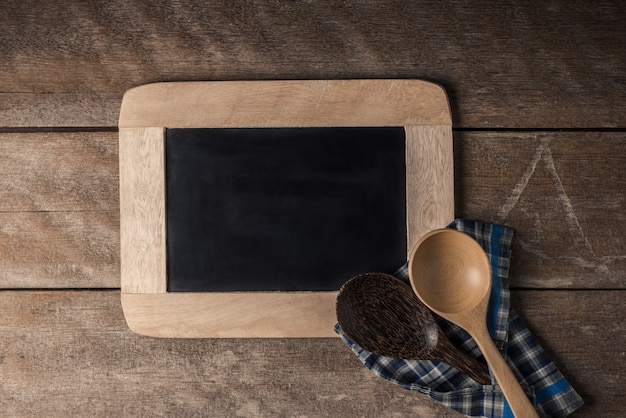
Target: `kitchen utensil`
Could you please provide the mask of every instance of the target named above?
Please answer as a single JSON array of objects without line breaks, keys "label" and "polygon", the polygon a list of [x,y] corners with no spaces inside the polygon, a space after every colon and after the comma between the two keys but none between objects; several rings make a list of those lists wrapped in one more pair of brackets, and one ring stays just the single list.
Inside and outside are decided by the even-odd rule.
[{"label": "kitchen utensil", "polygon": [[416,296],[409,285],[394,277],[383,273],[367,273],[353,278],[344,284],[339,292],[336,305],[337,319],[345,334],[361,347],[379,355],[409,359],[437,360],[447,363],[482,384],[490,384],[491,380],[485,364],[457,349],[445,336],[435,321],[430,311]]},{"label": "kitchen utensil", "polygon": [[491,270],[489,261],[484,251],[476,241],[464,233],[449,229],[441,229],[430,232],[420,239],[411,252],[409,260],[409,271],[410,281],[414,291],[425,305],[442,317],[466,330],[473,338],[481,350],[516,417],[538,417],[537,413],[526,396],[519,383],[492,341],[486,326],[486,318],[491,286]]}]

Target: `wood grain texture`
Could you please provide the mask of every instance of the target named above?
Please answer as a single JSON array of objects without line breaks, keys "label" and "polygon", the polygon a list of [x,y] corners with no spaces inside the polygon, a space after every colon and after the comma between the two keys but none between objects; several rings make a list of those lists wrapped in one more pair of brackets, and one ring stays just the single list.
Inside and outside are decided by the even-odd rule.
[{"label": "wood grain texture", "polygon": [[0,212],[41,211],[118,211],[119,206],[118,191],[118,140],[112,133],[66,132],[64,133],[0,133]]},{"label": "wood grain texture", "polygon": [[500,132],[459,132],[455,134],[456,182],[456,216],[509,225],[517,231],[513,242],[512,283],[519,286],[584,288],[588,287],[623,288],[626,283],[626,239],[621,226],[626,207],[626,134],[622,132],[609,133],[589,132],[536,132],[522,133]]},{"label": "wood grain texture", "polygon": [[387,413],[431,417],[459,417],[422,395],[412,394],[377,378],[363,368],[340,339],[159,339],[142,337],[129,331],[122,315],[119,292],[11,292],[0,293],[0,371],[3,383],[0,387],[0,407],[5,415],[18,417],[53,416],[82,416],[87,409],[93,416],[205,416],[209,417],[296,416],[381,416]]},{"label": "wood grain texture", "polygon": [[0,212],[0,289],[5,288],[120,288],[119,249],[119,212],[115,211],[79,212]]},{"label": "wood grain texture", "polygon": [[419,80],[279,80],[275,81],[240,81],[158,83],[134,88],[125,93],[121,107],[119,124],[120,128],[158,126],[169,128],[216,128],[349,127],[423,125],[451,125],[450,109],[445,91],[439,85]]},{"label": "wood grain texture", "polygon": [[[94,416],[141,416],[158,414],[170,416],[351,416],[448,417],[459,416],[418,394],[409,392],[375,376],[365,369],[339,339],[259,339],[243,340],[221,339],[157,339],[138,336],[126,329],[117,291],[58,291],[54,292],[0,291],[0,373],[4,382],[0,387],[0,408],[8,416],[81,416],[87,408]],[[616,320],[623,310],[624,291],[513,291],[514,306],[575,388],[581,392],[586,405],[571,417],[621,417],[621,400],[625,390],[623,361],[626,331],[623,321]]]},{"label": "wood grain texture", "polygon": [[119,151],[120,189],[120,223],[121,285],[123,293],[165,293],[167,288],[165,214],[165,128],[128,128],[120,129]]},{"label": "wood grain texture", "polygon": [[[441,84],[449,94],[455,128],[514,128],[503,133],[491,130],[454,132],[456,215],[506,223],[518,231],[513,250],[512,285],[519,287],[558,288],[570,290],[513,291],[513,304],[587,403],[574,417],[623,417],[624,382],[623,290],[571,290],[579,288],[624,289],[626,273],[624,210],[624,132],[522,132],[522,128],[626,128],[626,41],[623,31],[626,3],[614,0],[530,2],[454,1],[279,1],[82,1],[4,0],[0,17],[0,127],[45,131],[46,127],[116,127],[123,93],[132,87],[162,81],[293,79],[425,79]],[[304,340],[151,339],[132,334],[125,325],[117,291],[38,292],[0,290],[0,411],[7,416],[125,416],[400,416],[458,417],[422,396],[402,390],[369,374],[337,339]],[[117,133],[2,133],[0,145],[0,288],[119,287],[119,229],[116,161],[110,161],[117,142]]]},{"label": "wood grain texture", "polygon": [[415,213],[415,216],[407,216],[407,249],[409,253],[417,241],[425,234],[430,231],[447,226],[454,218],[454,166],[452,132],[450,126],[440,125],[433,126],[411,126],[405,127],[406,135],[406,165],[407,169],[406,184],[407,190],[406,194],[408,213]]},{"label": "wood grain texture", "polygon": [[332,328],[336,322],[335,310],[336,292],[196,292],[190,293],[172,292],[170,293],[122,293],[122,304],[126,320],[130,329],[142,335],[166,338],[306,338],[338,337]]},{"label": "wood grain texture", "polygon": [[625,127],[626,47],[623,30],[626,8],[623,3],[610,0],[590,2],[518,2],[498,4],[485,0],[479,2],[423,0],[418,2],[334,1],[291,2],[277,1],[251,3],[243,0],[206,2],[134,1],[65,1],[60,5],[39,1],[6,0],[0,20],[0,126],[116,126],[122,94],[131,87],[157,81],[282,79],[416,78],[437,81],[450,93],[456,127]]}]

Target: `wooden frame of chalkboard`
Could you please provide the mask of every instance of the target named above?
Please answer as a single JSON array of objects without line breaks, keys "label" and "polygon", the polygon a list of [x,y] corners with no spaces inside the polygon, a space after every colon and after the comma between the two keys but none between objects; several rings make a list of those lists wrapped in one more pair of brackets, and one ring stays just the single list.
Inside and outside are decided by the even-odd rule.
[{"label": "wooden frame of chalkboard", "polygon": [[405,132],[407,250],[427,231],[445,226],[454,219],[453,153],[450,109],[445,91],[439,85],[419,80],[308,80],[298,81],[172,82],[151,84],[131,89],[124,95],[119,122],[121,277],[121,297],[125,318],[131,330],[143,335],[176,338],[334,337],[336,291],[214,292],[168,292],[165,157],[165,133],[167,128],[293,128],[322,127],[403,127]]}]

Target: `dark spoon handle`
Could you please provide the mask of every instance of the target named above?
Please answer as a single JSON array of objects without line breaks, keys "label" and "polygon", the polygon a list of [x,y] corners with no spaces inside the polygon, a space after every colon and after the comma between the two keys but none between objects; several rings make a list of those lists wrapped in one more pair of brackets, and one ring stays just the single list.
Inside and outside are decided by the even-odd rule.
[{"label": "dark spoon handle", "polygon": [[488,385],[493,384],[486,365],[478,360],[464,353],[451,344],[449,341],[440,335],[438,347],[431,354],[433,358],[437,357],[437,359],[454,367],[474,380],[483,385]]}]

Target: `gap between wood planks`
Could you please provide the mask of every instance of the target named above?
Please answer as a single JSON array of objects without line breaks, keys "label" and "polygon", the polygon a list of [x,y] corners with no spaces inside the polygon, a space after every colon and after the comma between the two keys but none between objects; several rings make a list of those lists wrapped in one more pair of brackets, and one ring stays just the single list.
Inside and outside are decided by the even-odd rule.
[{"label": "gap between wood planks", "polygon": [[[535,128],[513,127],[457,127],[453,127],[453,133],[458,132],[509,132],[513,133],[536,132],[584,132],[615,133],[626,132],[626,127],[611,128],[601,127],[574,128],[560,127],[545,127]],[[104,133],[119,132],[118,126],[82,127],[66,127],[60,126],[44,127],[0,127],[0,133]]]}]

